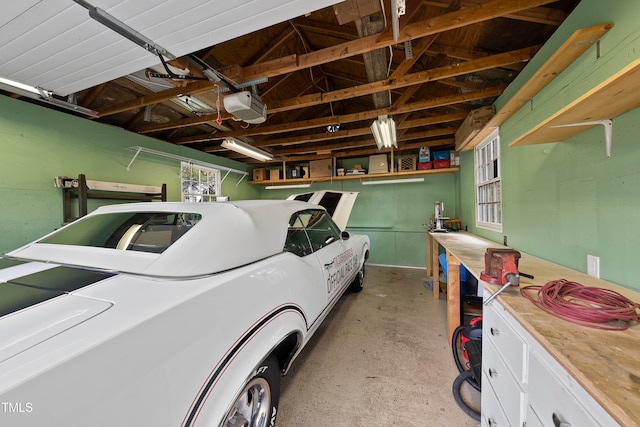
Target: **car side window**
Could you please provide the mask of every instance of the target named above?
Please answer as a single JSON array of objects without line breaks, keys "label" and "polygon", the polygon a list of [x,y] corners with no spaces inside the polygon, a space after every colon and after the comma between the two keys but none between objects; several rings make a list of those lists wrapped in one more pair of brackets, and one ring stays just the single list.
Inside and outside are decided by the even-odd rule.
[{"label": "car side window", "polygon": [[293,253],[301,257],[311,254],[313,251],[309,239],[305,230],[305,223],[300,216],[300,213],[296,213],[290,218],[288,231],[284,249],[285,251]]},{"label": "car side window", "polygon": [[314,252],[334,242],[340,240],[340,231],[328,214],[323,210],[310,210],[300,215],[305,221],[305,229]]},{"label": "car side window", "polygon": [[294,253],[299,256],[305,256],[322,248],[340,239],[340,231],[328,214],[323,210],[306,210],[295,213],[290,219],[288,232],[284,250],[290,252]]}]

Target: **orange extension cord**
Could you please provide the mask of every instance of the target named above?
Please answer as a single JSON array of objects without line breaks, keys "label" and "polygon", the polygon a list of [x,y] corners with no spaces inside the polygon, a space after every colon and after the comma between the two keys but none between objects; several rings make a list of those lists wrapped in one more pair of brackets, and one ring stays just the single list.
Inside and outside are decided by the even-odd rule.
[{"label": "orange extension cord", "polygon": [[[603,330],[626,330],[633,321],[640,321],[640,304],[635,303],[622,295],[612,290],[594,287],[588,287],[576,282],[561,279],[549,282],[544,285],[532,285],[520,288],[521,294],[542,310],[557,317],[575,324]],[[537,296],[530,295],[537,290]]]}]

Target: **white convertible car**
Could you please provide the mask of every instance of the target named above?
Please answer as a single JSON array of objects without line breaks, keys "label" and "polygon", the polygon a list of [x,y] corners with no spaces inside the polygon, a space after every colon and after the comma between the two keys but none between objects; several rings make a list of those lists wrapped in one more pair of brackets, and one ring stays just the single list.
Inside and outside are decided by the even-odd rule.
[{"label": "white convertible car", "polygon": [[369,237],[342,232],[323,207],[311,203],[279,200],[204,204],[180,203],[137,203],[102,207],[85,217],[0,258],[0,426],[86,427],[271,426],[276,424],[280,378],[346,289],[361,291],[369,248]]}]

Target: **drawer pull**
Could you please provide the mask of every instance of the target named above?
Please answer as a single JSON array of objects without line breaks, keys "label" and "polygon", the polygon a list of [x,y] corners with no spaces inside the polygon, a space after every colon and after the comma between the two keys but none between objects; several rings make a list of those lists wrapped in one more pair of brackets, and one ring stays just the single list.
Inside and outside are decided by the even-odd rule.
[{"label": "drawer pull", "polygon": [[487,422],[489,427],[497,427],[498,425],[496,421],[491,418],[489,418]]},{"label": "drawer pull", "polygon": [[492,336],[496,336],[500,334],[499,330],[496,328],[491,327],[490,329],[490,333]]},{"label": "drawer pull", "polygon": [[489,377],[494,378],[498,376],[498,372],[495,370],[491,368],[490,367],[488,371]]},{"label": "drawer pull", "polygon": [[552,419],[554,427],[571,427],[571,424],[565,421],[562,421],[560,417],[555,413],[552,414]]}]

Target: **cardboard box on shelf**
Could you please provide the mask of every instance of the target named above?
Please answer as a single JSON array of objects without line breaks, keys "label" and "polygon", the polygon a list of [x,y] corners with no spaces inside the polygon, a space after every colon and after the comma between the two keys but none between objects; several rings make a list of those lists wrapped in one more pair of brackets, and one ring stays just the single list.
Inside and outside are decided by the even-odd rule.
[{"label": "cardboard box on shelf", "polygon": [[368,174],[381,174],[388,173],[389,171],[387,156],[387,154],[378,154],[369,156],[369,165]]},{"label": "cardboard box on shelf", "polygon": [[465,147],[488,122],[494,115],[494,110],[492,106],[487,106],[471,111],[455,133],[455,147],[459,150]]},{"label": "cardboard box on shelf", "polygon": [[315,160],[310,162],[310,173],[309,177],[312,178],[324,177],[328,177],[332,176],[332,159],[325,159],[321,160]]},{"label": "cardboard box on shelf", "polygon": [[281,179],[280,176],[280,169],[273,169],[269,170],[269,180],[272,181],[277,181]]},{"label": "cardboard box on shelf", "polygon": [[420,170],[428,170],[433,169],[433,162],[429,161],[430,162],[419,162],[417,165],[417,169]]},{"label": "cardboard box on shelf", "polygon": [[262,181],[266,179],[266,169],[260,168],[255,168],[257,169],[253,169],[253,181]]}]

